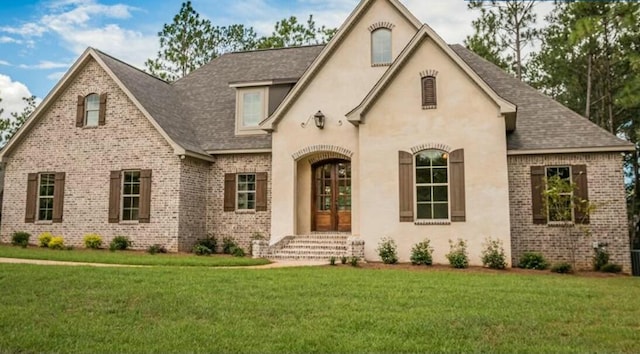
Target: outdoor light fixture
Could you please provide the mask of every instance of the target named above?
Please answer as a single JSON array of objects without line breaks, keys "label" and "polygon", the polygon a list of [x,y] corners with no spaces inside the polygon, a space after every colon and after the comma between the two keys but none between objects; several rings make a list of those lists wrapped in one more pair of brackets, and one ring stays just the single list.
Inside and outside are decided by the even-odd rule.
[{"label": "outdoor light fixture", "polygon": [[313,117],[315,125],[318,129],[322,129],[324,128],[325,120],[325,115],[319,110],[318,112],[308,118],[306,122],[301,123],[301,126],[305,129],[309,122]]}]

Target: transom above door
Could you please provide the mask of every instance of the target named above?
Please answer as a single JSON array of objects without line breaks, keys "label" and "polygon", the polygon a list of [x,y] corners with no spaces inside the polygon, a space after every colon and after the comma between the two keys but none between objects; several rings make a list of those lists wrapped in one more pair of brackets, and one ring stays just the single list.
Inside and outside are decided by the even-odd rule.
[{"label": "transom above door", "polygon": [[312,231],[334,231],[347,232],[351,231],[351,162],[344,160],[331,160],[318,163],[313,166],[312,199]]}]

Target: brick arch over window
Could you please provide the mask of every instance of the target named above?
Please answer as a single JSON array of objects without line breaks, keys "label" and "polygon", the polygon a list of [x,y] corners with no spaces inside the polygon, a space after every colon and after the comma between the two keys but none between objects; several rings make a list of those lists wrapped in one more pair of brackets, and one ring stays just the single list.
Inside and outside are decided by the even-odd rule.
[{"label": "brick arch over window", "polygon": [[424,144],[418,145],[411,148],[411,153],[415,155],[417,153],[424,150],[440,150],[445,152],[450,153],[452,152],[452,148],[449,146],[445,144],[437,143],[426,143]]},{"label": "brick arch over window", "polygon": [[381,28],[385,28],[391,30],[396,27],[395,26],[393,23],[386,21],[379,21],[369,26],[368,29],[371,32]]},{"label": "brick arch over window", "polygon": [[312,145],[314,146],[309,146],[302,149],[293,154],[292,153],[292,158],[297,161],[303,158],[313,154],[322,153],[332,153],[339,157],[350,161],[354,153],[348,149],[341,147],[333,145]]}]

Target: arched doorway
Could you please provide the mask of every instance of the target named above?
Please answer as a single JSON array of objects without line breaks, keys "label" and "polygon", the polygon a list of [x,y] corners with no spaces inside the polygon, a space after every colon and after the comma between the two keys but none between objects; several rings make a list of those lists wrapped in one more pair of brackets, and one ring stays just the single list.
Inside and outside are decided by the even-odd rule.
[{"label": "arched doorway", "polygon": [[313,165],[312,172],[312,231],[330,231],[351,232],[351,164],[349,160],[335,159],[332,160],[324,160]]}]

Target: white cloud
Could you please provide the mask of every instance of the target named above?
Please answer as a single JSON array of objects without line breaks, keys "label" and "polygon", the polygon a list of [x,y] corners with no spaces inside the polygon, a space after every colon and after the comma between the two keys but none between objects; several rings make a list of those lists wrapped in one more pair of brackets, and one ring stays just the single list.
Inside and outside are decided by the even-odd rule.
[{"label": "white cloud", "polygon": [[71,65],[68,63],[56,62],[48,61],[44,60],[46,61],[41,61],[37,64],[33,65],[29,65],[23,64],[19,65],[20,68],[25,69],[45,69],[43,70],[52,69],[67,68]]},{"label": "white cloud", "polygon": [[19,43],[20,41],[15,39],[15,38],[10,37],[6,36],[1,36],[0,39],[0,44],[9,43]]},{"label": "white cloud", "polygon": [[8,76],[0,74],[0,97],[2,100],[0,103],[0,107],[4,108],[3,116],[8,117],[11,112],[21,112],[26,105],[24,104],[23,97],[29,97],[32,95],[27,86],[20,82],[14,81]]},{"label": "white cloud", "polygon": [[66,72],[62,71],[63,72],[55,72],[51,74],[47,75],[47,79],[58,82],[63,77]]},{"label": "white cloud", "polygon": [[21,26],[15,27],[8,26],[0,27],[0,31],[25,37],[39,37],[43,35],[47,30],[47,28],[37,23],[26,23]]},{"label": "white cloud", "polygon": [[0,60],[0,65],[6,66],[10,66],[12,65],[8,62],[3,60]]}]

